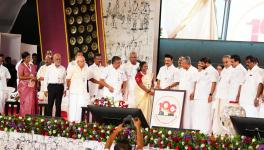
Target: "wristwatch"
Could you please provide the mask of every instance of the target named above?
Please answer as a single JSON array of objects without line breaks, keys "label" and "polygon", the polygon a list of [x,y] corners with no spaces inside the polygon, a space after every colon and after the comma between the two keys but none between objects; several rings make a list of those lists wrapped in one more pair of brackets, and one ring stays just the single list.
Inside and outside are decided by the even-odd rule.
[{"label": "wristwatch", "polygon": [[214,94],[210,93],[209,96],[212,96]]}]

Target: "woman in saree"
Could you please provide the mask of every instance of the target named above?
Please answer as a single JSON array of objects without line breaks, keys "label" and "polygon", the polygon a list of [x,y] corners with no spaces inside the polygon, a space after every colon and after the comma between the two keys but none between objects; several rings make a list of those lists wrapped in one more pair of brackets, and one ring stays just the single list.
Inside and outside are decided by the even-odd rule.
[{"label": "woman in saree", "polygon": [[148,123],[150,123],[151,107],[152,107],[151,96],[153,95],[154,91],[153,89],[154,85],[153,74],[148,72],[148,67],[147,63],[143,61],[143,62],[140,63],[138,72],[137,73],[135,77],[136,82],[137,84],[135,88],[135,100],[136,108],[137,108],[141,109]]},{"label": "woman in saree", "polygon": [[20,98],[20,114],[21,116],[25,116],[27,114],[33,114],[33,116],[36,112],[37,101],[36,97],[37,93],[36,84],[37,79],[36,78],[37,69],[35,65],[31,64],[30,63],[30,55],[28,52],[24,52],[23,54],[22,52],[22,61],[18,68],[19,81],[18,86],[18,91]]}]

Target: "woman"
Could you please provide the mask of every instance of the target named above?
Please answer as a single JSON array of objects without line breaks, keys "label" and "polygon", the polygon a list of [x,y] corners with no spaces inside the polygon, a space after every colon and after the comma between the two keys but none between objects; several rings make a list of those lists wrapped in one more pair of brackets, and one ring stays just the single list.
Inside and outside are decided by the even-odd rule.
[{"label": "woman", "polygon": [[148,123],[150,122],[151,104],[151,94],[152,96],[154,92],[153,88],[154,86],[153,81],[153,74],[147,73],[148,67],[147,63],[143,61],[143,62],[140,63],[138,72],[135,77],[136,82],[137,84],[135,90],[135,96],[136,102],[135,104],[137,108],[141,109]]},{"label": "woman", "polygon": [[28,52],[24,52],[23,54],[22,52],[22,61],[18,68],[19,81],[18,86],[18,90],[20,98],[20,114],[21,116],[25,116],[27,114],[35,114],[37,104],[36,97],[37,93],[36,86],[36,81],[37,81],[36,77],[37,69],[36,71],[36,66],[32,64],[30,64],[30,55]]}]

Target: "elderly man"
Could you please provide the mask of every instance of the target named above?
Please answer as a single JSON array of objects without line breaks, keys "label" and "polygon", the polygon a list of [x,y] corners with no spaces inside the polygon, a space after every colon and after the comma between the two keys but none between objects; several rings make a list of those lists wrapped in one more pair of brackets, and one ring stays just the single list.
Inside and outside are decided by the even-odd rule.
[{"label": "elderly man", "polygon": [[66,81],[65,83],[66,72],[65,68],[61,65],[61,55],[58,53],[57,53],[53,55],[53,64],[47,67],[46,72],[44,79],[44,92],[45,96],[48,96],[48,104],[46,109],[45,110],[45,115],[48,116],[52,116],[52,111],[54,103],[55,100],[56,111],[55,115],[56,117],[60,117],[61,115],[61,106],[62,98],[63,94],[65,97],[66,93]]},{"label": "elderly man", "polygon": [[117,56],[114,56],[112,59],[112,65],[110,65],[103,70],[101,78],[101,83],[103,84],[104,88],[104,96],[107,97],[113,98],[115,102],[122,100],[124,100],[124,96],[126,89],[126,83],[127,79],[125,74],[121,68],[120,70],[121,62],[121,58]]},{"label": "elderly man", "polygon": [[161,67],[157,76],[158,81],[157,82],[157,89],[176,89],[176,87],[179,83],[179,69],[174,66],[173,63],[173,57],[171,55],[167,54],[166,54],[164,58],[164,63],[165,65]]},{"label": "elderly man", "polygon": [[85,62],[85,58],[82,56],[78,56],[77,55],[76,60],[77,65],[73,66],[69,71],[66,76],[67,86],[68,87],[70,92],[69,111],[69,115],[68,120],[71,121],[80,122],[81,120],[81,107],[83,107],[87,106],[88,103],[89,105],[89,94],[87,91],[87,81],[90,80],[93,82],[98,84],[98,81],[92,78],[91,77],[91,73],[88,68]]},{"label": "elderly man", "polygon": [[193,122],[192,124],[194,129],[200,130],[202,132],[208,134],[211,132],[212,124],[212,103],[215,90],[217,81],[218,81],[218,73],[216,69],[211,65],[211,62],[209,58],[205,57],[201,58],[199,62],[201,66],[204,69],[197,75],[197,79],[196,81],[194,94],[193,113]]},{"label": "elderly man", "polygon": [[[97,80],[99,81],[102,73],[102,70],[105,68],[101,65],[102,59],[101,61],[101,56],[102,55],[98,54],[94,56],[94,62],[90,67],[89,65],[90,74],[91,72],[91,77],[92,77]],[[103,96],[102,87],[98,84],[96,84],[91,81],[88,82],[89,86],[89,90],[90,98],[102,98]]]},{"label": "elderly man", "polygon": [[189,99],[194,96],[193,95],[196,78],[196,77],[198,70],[194,67],[191,64],[191,58],[188,56],[184,56],[186,57],[182,57],[181,63],[181,67],[179,85],[179,90],[186,90],[186,97],[184,106],[183,127],[183,128],[187,129],[191,129],[192,128],[191,124],[192,124],[191,116],[192,106],[192,101]]},{"label": "elderly man", "polygon": [[3,66],[4,60],[4,55],[2,54],[0,54],[0,115],[3,111],[3,109],[5,101],[5,95],[7,94],[6,92],[7,84],[7,80],[11,78],[11,76],[7,68]]},{"label": "elderly man", "polygon": [[223,56],[222,60],[224,67],[222,71],[221,72],[218,83],[216,88],[216,92],[214,104],[215,104],[214,113],[213,129],[213,133],[217,134],[221,134],[221,124],[222,124],[220,119],[221,119],[220,117],[224,107],[228,105],[229,101],[230,101],[228,97],[229,95],[231,85],[230,87],[230,85],[232,78],[231,78],[232,76],[233,68],[231,64],[231,59],[230,61],[231,56],[230,55],[226,55],[224,56]]},{"label": "elderly man", "polygon": [[41,100],[46,100],[47,98],[46,96],[45,98],[44,91],[45,87],[44,83],[44,79],[46,72],[48,66],[51,65],[52,61],[52,57],[48,55],[46,55],[45,60],[45,65],[41,66],[38,71],[37,74],[37,78],[40,82],[41,86],[40,87],[39,97],[37,97]]},{"label": "elderly man", "polygon": [[242,85],[240,95],[239,104],[245,109],[246,113],[246,117],[259,117],[259,108],[261,95],[263,91],[263,83],[262,70],[256,65],[256,61],[255,57],[251,56],[247,56],[245,60],[246,65],[248,69],[247,73],[246,74],[244,83]]},{"label": "elderly man", "polygon": [[136,84],[135,77],[136,76],[139,65],[139,63],[137,61],[137,53],[133,51],[134,52],[131,52],[129,57],[129,61],[122,66],[127,77],[127,83],[126,98],[128,101],[128,106],[132,108],[133,107],[135,107],[135,99],[134,92]]},{"label": "elderly man", "polygon": [[[83,52],[80,50],[76,52],[75,55],[75,59],[71,61],[68,65],[67,69],[67,73],[75,66],[77,65],[76,58],[79,56],[83,56]],[[86,63],[86,65],[87,65],[87,64]]]}]

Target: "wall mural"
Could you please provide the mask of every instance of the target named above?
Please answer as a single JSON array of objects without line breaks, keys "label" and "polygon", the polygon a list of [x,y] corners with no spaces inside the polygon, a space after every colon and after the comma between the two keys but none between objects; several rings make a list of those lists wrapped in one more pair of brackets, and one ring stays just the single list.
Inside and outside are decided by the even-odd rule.
[{"label": "wall mural", "polygon": [[120,56],[125,63],[128,59],[130,51],[136,51],[138,54],[138,59],[146,61],[149,63],[149,68],[152,68],[153,49],[154,41],[154,6],[153,2],[156,0],[103,0],[103,14],[104,22],[105,38],[106,46],[107,58],[110,59],[114,56]]},{"label": "wall mural", "polygon": [[97,29],[96,14],[95,1],[97,0],[64,0],[65,8],[68,40],[70,58],[73,59],[75,55],[75,54],[78,50],[82,50],[86,59],[86,60],[90,65],[92,63],[94,54],[99,53],[98,48]]}]

